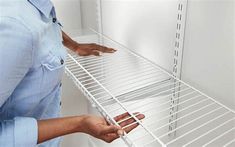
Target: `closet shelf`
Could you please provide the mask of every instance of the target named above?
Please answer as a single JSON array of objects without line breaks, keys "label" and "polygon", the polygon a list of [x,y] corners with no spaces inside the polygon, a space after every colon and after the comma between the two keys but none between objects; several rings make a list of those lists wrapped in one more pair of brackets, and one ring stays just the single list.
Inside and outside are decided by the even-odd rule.
[{"label": "closet shelf", "polygon": [[[154,147],[161,146],[165,147],[188,146],[223,146],[230,147],[235,146],[235,112],[212,98],[173,76],[154,63],[149,60],[105,36],[94,31],[91,35],[76,38],[81,42],[94,42],[98,44],[102,44],[119,50],[113,54],[104,54],[98,57],[92,56],[82,57],[73,52],[68,51],[66,66],[66,73],[73,81],[76,85],[86,96],[97,110],[112,124],[118,125],[122,122],[117,122],[112,118],[118,115],[127,112],[130,114],[130,118],[134,118],[139,125],[135,130],[121,137],[129,147]],[[146,115],[145,120],[139,121],[136,117],[135,112],[140,112]]]}]

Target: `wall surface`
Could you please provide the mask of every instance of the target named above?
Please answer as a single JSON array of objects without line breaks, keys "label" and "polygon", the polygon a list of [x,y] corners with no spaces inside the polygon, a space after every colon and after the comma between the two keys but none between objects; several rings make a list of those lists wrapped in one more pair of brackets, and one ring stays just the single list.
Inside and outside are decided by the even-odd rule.
[{"label": "wall surface", "polygon": [[83,29],[91,28],[97,30],[98,26],[97,21],[98,23],[98,17],[97,19],[98,13],[98,8],[97,6],[98,0],[80,0],[81,2],[81,17],[82,21],[81,21]]},{"label": "wall surface", "polygon": [[235,0],[189,0],[187,21],[186,25],[185,44],[183,64],[182,71],[182,79],[188,82],[199,89],[223,103],[235,109],[235,43]]},{"label": "wall surface", "polygon": [[57,16],[59,20],[63,26],[63,30],[67,33],[73,36],[77,36],[76,35],[75,31],[76,32],[82,28],[81,17],[81,11],[80,4],[80,0],[52,0],[53,3],[55,7],[57,14]]},{"label": "wall surface", "polygon": [[176,27],[177,5],[177,0],[102,0],[102,9],[103,31],[104,34],[121,43],[131,49],[139,53],[153,61],[157,63],[169,71],[173,70],[172,69],[173,57],[173,47],[175,39],[174,36],[176,31]]}]

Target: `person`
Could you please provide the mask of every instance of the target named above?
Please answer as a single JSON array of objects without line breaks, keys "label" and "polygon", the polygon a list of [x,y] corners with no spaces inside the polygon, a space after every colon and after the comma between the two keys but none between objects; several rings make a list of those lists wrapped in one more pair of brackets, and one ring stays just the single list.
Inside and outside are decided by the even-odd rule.
[{"label": "person", "polygon": [[[66,51],[64,46],[76,52],[82,56],[94,55],[98,56],[101,52],[114,53],[114,49],[94,44],[79,44],[73,40],[61,30],[61,26],[56,17],[55,8],[50,0],[0,0],[0,146],[5,147],[31,147],[35,146],[46,147],[55,147],[59,146],[59,137],[64,135],[78,132],[82,133],[86,133],[107,142],[111,142],[116,139],[125,132],[129,132],[139,124],[129,125],[136,121],[133,119],[126,119],[130,114],[126,113],[113,118],[117,121],[125,119],[119,126],[109,124],[104,118],[85,114],[81,116],[64,117],[60,117],[60,104],[61,80],[64,70],[64,63],[66,59]],[[140,114],[136,117],[140,119],[144,118],[144,114]],[[122,128],[128,125],[130,126],[123,130]]]}]

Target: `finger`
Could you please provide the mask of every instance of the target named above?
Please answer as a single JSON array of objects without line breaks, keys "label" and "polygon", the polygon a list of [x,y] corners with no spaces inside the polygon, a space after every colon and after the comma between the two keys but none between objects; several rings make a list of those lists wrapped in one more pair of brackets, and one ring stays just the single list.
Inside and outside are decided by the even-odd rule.
[{"label": "finger", "polygon": [[106,47],[104,46],[99,45],[95,45],[94,49],[105,53],[112,53],[116,51],[115,49]]},{"label": "finger", "polygon": [[124,130],[127,134],[128,133],[137,127],[138,127],[139,124],[137,123],[136,123],[132,124],[132,125],[125,128]]},{"label": "finger", "polygon": [[[116,122],[119,124],[131,118],[134,118],[130,115],[128,116],[127,116]],[[140,114],[139,112],[132,113],[134,114],[132,115],[136,116]]]},{"label": "finger", "polygon": [[108,53],[112,53],[116,52],[116,50],[112,48],[109,48],[105,47],[102,52]]},{"label": "finger", "polygon": [[95,50],[92,50],[91,53],[91,55],[100,56],[100,55],[99,51]]},{"label": "finger", "polygon": [[130,118],[126,120],[121,122],[121,123],[118,124],[122,127],[122,128],[135,122],[135,119],[134,118]]},{"label": "finger", "polygon": [[[133,118],[130,118],[124,121],[119,124],[122,128],[135,122],[137,121]],[[145,118],[146,117],[142,114],[139,114],[135,117],[140,120]]]},{"label": "finger", "polygon": [[119,121],[129,116],[130,116],[128,112],[124,113],[115,117],[114,116],[114,120],[118,122]]},{"label": "finger", "polygon": [[[125,126],[124,129],[125,132],[128,133],[137,127],[138,127],[139,123],[135,121],[134,122]],[[141,114],[136,117],[140,120],[146,117],[142,114]]]},{"label": "finger", "polygon": [[102,135],[105,135],[111,133],[116,133],[117,135],[118,130],[121,130],[121,128],[117,126],[113,125],[108,126],[104,125],[103,125],[101,129],[102,129],[101,132]]},{"label": "finger", "polygon": [[[133,118],[129,113],[126,113],[122,114],[118,116],[117,115],[114,119],[118,122],[116,123],[120,123],[119,124],[131,118]],[[132,115],[137,116],[142,113],[139,112],[132,113],[134,114]]]}]

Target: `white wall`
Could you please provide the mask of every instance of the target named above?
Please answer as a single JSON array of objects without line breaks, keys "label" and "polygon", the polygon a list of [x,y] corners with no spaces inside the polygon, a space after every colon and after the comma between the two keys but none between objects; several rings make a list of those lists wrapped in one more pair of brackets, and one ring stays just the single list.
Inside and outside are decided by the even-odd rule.
[{"label": "white wall", "polygon": [[182,71],[182,79],[188,82],[204,92],[220,101],[228,106],[235,108],[235,43],[235,0],[189,0],[187,21],[186,28],[185,44],[183,64]]},{"label": "white wall", "polygon": [[176,22],[177,10],[177,0],[102,0],[102,7],[103,11],[102,15],[103,21],[103,33],[109,36],[113,39],[119,42],[143,55],[153,61],[157,63],[161,66],[170,71],[172,70],[173,56],[173,47],[175,39],[174,37],[176,30],[175,26]]},{"label": "white wall", "polygon": [[51,0],[56,8],[57,16],[59,20],[63,26],[63,30],[67,33],[73,36],[73,37],[76,36],[78,30],[81,30],[82,26],[81,21],[81,15],[80,0]]},{"label": "white wall", "polygon": [[82,27],[85,29],[89,28],[93,28],[93,29],[97,30],[98,26],[97,22],[98,22],[97,18],[98,14],[98,10],[97,6],[98,0],[80,0],[81,2],[81,19]]}]

